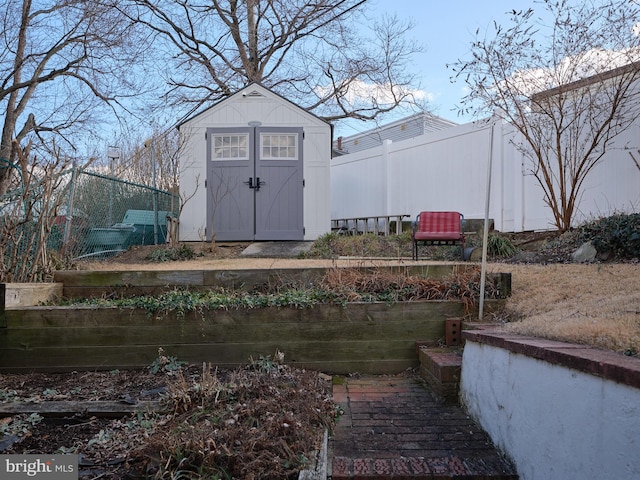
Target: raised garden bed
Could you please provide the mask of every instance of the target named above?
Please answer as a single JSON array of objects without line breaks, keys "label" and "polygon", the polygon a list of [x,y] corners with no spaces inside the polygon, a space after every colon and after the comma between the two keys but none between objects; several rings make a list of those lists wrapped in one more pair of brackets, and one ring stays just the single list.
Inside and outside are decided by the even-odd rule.
[{"label": "raised garden bed", "polygon": [[[112,296],[154,295],[177,286],[186,287],[192,290],[205,290],[215,287],[249,290],[260,285],[286,282],[307,285],[317,283],[330,272],[342,270],[352,272],[361,272],[365,274],[382,273],[387,274],[414,275],[424,278],[443,279],[453,274],[460,274],[478,269],[476,265],[448,263],[443,264],[349,268],[327,268],[323,267],[303,268],[286,268],[235,270],[218,270],[214,269],[192,270],[100,271],[60,271],[54,273],[54,280],[63,285],[63,297],[68,298],[82,298]],[[505,283],[502,296],[510,296],[510,286]]]},{"label": "raised garden bed", "polygon": [[256,309],[220,310],[203,313],[188,313],[183,317],[173,312],[154,317],[139,309],[76,307],[35,307],[6,311],[7,328],[0,334],[0,371],[9,372],[83,370],[145,367],[150,364],[162,346],[168,354],[191,363],[208,362],[225,368],[244,363],[250,358],[271,355],[277,349],[285,353],[287,363],[332,373],[395,373],[416,365],[415,340],[437,342],[445,339],[444,319],[464,316],[463,302],[433,301],[391,304],[373,303],[338,305],[318,305],[312,308],[272,307]]},{"label": "raised garden bed", "polygon": [[[419,365],[415,350],[416,341],[434,344],[445,342],[445,320],[464,317],[468,312],[469,302],[469,298],[457,300],[405,301],[368,301],[291,306],[284,304],[255,308],[219,306],[212,308],[182,304],[154,312],[142,308],[90,306],[48,306],[8,309],[5,313],[6,328],[0,330],[0,371],[7,372],[88,370],[145,367],[155,358],[160,346],[170,355],[191,363],[209,362],[220,367],[236,366],[278,350],[286,354],[286,363],[332,373],[396,373]],[[166,284],[168,272],[79,272],[85,280],[93,279],[94,296],[116,295],[154,288],[165,291],[176,287],[178,280],[197,291],[215,287],[242,286],[246,289],[285,278],[288,283],[297,275],[307,283],[315,283],[327,269],[292,271],[179,272]],[[509,275],[495,281],[501,298],[508,294]],[[65,296],[74,296],[78,293],[71,286],[80,282],[64,281]],[[503,300],[497,299],[486,302],[486,310],[502,308]],[[445,270],[440,266],[432,272],[444,277]],[[338,282],[347,276],[346,272],[336,272]],[[70,273],[57,279],[79,278]],[[459,267],[448,266],[449,273]]]}]

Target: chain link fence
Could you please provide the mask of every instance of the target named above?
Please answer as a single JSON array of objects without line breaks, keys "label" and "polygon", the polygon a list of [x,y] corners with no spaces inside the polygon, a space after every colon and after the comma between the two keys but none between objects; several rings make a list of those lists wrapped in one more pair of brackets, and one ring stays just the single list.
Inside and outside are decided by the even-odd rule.
[{"label": "chain link fence", "polygon": [[146,186],[75,168],[55,175],[42,175],[38,182],[32,181],[0,197],[0,259],[1,264],[0,282],[24,282],[45,281],[49,279],[53,270],[57,268],[64,268],[78,259],[104,257],[123,251],[134,245],[154,245],[168,242],[179,211],[179,195]]}]

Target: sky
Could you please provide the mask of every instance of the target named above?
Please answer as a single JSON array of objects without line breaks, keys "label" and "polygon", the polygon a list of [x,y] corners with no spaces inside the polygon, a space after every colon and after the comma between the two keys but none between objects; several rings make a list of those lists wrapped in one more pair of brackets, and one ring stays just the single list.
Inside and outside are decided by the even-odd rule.
[{"label": "sky", "polygon": [[[489,30],[494,20],[505,25],[509,18],[505,13],[514,9],[519,10],[536,6],[533,0],[376,0],[369,5],[373,15],[394,14],[401,20],[412,19],[415,26],[408,36],[423,45],[424,52],[415,56],[415,66],[417,75],[430,103],[432,113],[449,120],[459,123],[467,123],[471,118],[458,116],[456,109],[465,94],[463,82],[451,83],[452,71],[445,66],[458,60],[469,58],[470,46],[474,38],[475,31],[479,28],[481,33]],[[349,136],[374,127],[360,122],[343,125],[338,128],[340,135]],[[388,123],[396,119],[390,118],[383,123]]]}]

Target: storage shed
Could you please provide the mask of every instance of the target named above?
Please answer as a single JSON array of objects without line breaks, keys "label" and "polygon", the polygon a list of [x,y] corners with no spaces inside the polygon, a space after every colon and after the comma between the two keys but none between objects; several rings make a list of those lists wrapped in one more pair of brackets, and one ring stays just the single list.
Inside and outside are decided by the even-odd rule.
[{"label": "storage shed", "polygon": [[179,237],[181,241],[248,241],[313,240],[330,231],[330,170],[332,131],[331,125],[259,84],[252,83],[236,93],[178,125],[181,139],[180,160],[180,188],[183,205],[179,221]]}]

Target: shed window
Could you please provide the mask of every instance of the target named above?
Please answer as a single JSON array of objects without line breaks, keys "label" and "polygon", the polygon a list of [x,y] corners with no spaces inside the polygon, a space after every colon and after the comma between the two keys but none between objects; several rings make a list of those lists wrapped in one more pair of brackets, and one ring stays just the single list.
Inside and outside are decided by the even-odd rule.
[{"label": "shed window", "polygon": [[213,160],[248,159],[248,142],[249,144],[248,134],[225,134],[223,135],[215,135],[213,139],[214,145],[214,151]]},{"label": "shed window", "polygon": [[290,160],[298,160],[298,154],[297,148],[298,142],[298,134],[265,134],[261,134],[261,155],[262,159],[281,160],[281,159]]}]

